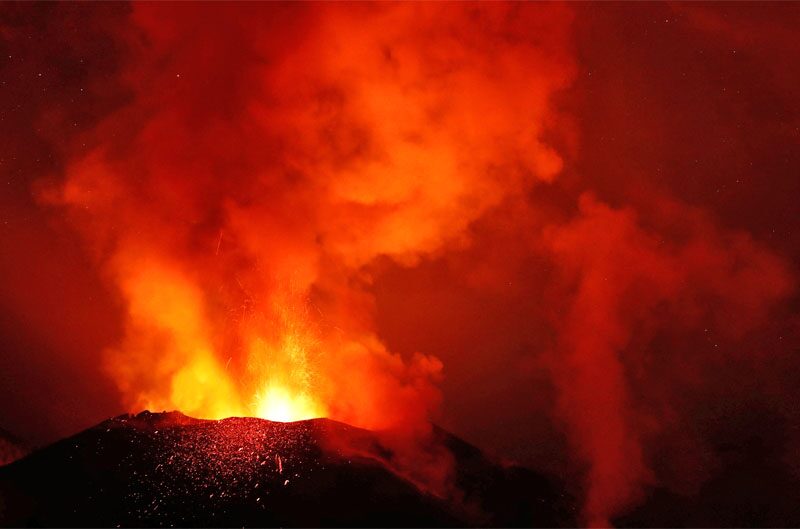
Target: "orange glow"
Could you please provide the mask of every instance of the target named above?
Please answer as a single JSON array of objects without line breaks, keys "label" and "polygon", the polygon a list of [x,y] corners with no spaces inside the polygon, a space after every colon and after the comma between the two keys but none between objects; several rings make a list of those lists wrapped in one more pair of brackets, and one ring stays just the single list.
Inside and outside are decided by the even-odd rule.
[{"label": "orange glow", "polygon": [[133,389],[137,395],[133,407],[158,410],[175,408],[197,418],[218,419],[235,416],[253,416],[283,422],[326,416],[325,408],[311,392],[312,372],[308,359],[311,350],[319,345],[312,328],[297,311],[297,301],[278,293],[273,294],[271,318],[262,322],[258,319],[267,317],[264,312],[229,326],[227,332],[249,335],[243,370],[231,366],[232,357],[225,363],[209,332],[214,327],[207,318],[202,295],[187,278],[174,268],[125,256],[122,282],[129,305],[130,315],[128,341],[110,357],[109,367],[118,380],[126,381],[133,369],[142,370],[158,383]]},{"label": "orange glow", "polygon": [[131,411],[176,409],[199,419],[252,415],[283,422],[324,416],[362,427],[423,429],[439,401],[440,361],[419,351],[403,356],[388,350],[376,331],[371,266],[385,258],[408,266],[469,240],[468,227],[487,212],[526,193],[536,182],[553,180],[562,160],[540,137],[550,114],[550,96],[571,79],[572,66],[561,57],[569,11],[561,7],[517,11],[508,5],[440,6],[429,4],[319,5],[313,10],[252,5],[243,12],[211,4],[194,11],[166,5],[136,3],[131,14],[145,42],[131,42],[125,77],[132,98],[98,127],[89,151],[70,162],[63,185],[42,192],[43,198],[67,206],[125,306],[124,337],[106,355],[106,366]]},{"label": "orange glow", "polygon": [[262,391],[256,394],[255,409],[255,416],[273,421],[288,422],[316,418],[324,416],[324,412],[311,398],[304,394],[292,394],[283,387],[275,386],[266,386]]}]

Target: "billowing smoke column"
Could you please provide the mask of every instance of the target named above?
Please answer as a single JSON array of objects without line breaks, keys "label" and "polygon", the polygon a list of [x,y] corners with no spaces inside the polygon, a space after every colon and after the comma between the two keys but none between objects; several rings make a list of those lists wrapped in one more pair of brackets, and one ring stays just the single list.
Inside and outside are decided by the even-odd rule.
[{"label": "billowing smoke column", "polygon": [[480,5],[220,6],[173,6],[136,4],[129,38],[130,59],[123,72],[130,101],[102,122],[87,139],[95,148],[69,165],[63,185],[41,192],[44,199],[65,205],[127,305],[125,340],[107,355],[107,367],[132,409],[178,409],[197,418],[256,415],[281,421],[326,416],[368,428],[421,427],[439,398],[435,383],[442,367],[438,359],[422,354],[403,359],[387,350],[373,330],[369,275],[362,267],[382,255],[408,266],[462,240],[470,223],[512,195],[522,195],[534,182],[553,180],[562,165],[559,156],[541,141],[552,94],[568,84],[572,69],[567,52],[569,12],[560,7]]},{"label": "billowing smoke column", "polygon": [[[637,501],[644,487],[659,482],[658,449],[703,454],[702,434],[678,433],[694,420],[687,408],[705,398],[706,384],[734,358],[743,370],[754,369],[760,358],[734,345],[770,322],[772,311],[794,291],[795,277],[785,262],[747,234],[721,228],[710,213],[646,188],[631,205],[609,204],[592,194],[594,174],[580,175],[555,193],[539,195],[539,189],[556,187],[568,152],[558,152],[543,140],[554,130],[574,136],[553,101],[576,76],[569,5],[493,4],[197,5],[136,4],[122,39],[127,50],[121,73],[128,96],[125,103],[79,140],[92,148],[69,161],[63,181],[38,188],[40,200],[66,208],[104,274],[126,301],[125,338],[106,354],[106,367],[131,409],[178,409],[197,418],[253,415],[280,420],[325,416],[368,428],[423,432],[441,397],[436,383],[448,367],[431,354],[395,355],[384,345],[375,324],[375,262],[385,260],[407,268],[470,250],[483,258],[452,269],[488,284],[507,280],[538,282],[514,268],[530,257],[548,271],[532,325],[547,325],[553,337],[530,355],[555,389],[554,422],[565,431],[572,461],[584,477],[584,522],[603,525]],[[495,325],[491,318],[471,325]],[[481,255],[483,243],[494,255]]]},{"label": "billowing smoke column", "polygon": [[[659,224],[648,230],[633,208],[615,210],[586,194],[579,198],[579,216],[565,225],[547,227],[543,237],[558,266],[566,293],[555,317],[560,342],[550,361],[559,390],[558,413],[565,419],[577,453],[589,464],[585,514],[590,525],[608,525],[610,516],[621,512],[639,497],[642,485],[657,483],[646,456],[645,441],[669,430],[680,405],[679,396],[712,375],[700,374],[701,363],[691,355],[700,355],[706,366],[713,365],[720,343],[734,342],[767,321],[770,308],[794,286],[787,265],[745,234],[720,232],[701,212],[663,199],[644,219]],[[666,332],[673,336],[713,333],[712,352],[685,350],[678,340],[668,349],[659,351],[654,340]],[[660,395],[666,379],[670,390]]]}]

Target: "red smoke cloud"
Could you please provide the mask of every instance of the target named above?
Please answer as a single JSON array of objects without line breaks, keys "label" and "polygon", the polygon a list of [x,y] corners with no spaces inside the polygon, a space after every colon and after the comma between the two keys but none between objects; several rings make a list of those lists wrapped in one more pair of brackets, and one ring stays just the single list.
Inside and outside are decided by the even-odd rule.
[{"label": "red smoke cloud", "polygon": [[67,206],[107,275],[125,298],[127,313],[123,342],[107,353],[106,365],[131,409],[176,409],[201,418],[254,415],[286,421],[322,415],[372,429],[424,430],[439,397],[435,384],[442,366],[438,358],[418,353],[404,359],[388,351],[375,332],[365,266],[381,255],[409,266],[461,239],[472,221],[539,181],[552,181],[562,165],[559,156],[541,140],[553,93],[567,84],[572,68],[565,50],[569,14],[563,7],[541,9],[501,6],[242,6],[187,7],[136,4],[129,38],[133,56],[123,75],[132,99],[89,134],[92,151],[70,162],[63,185],[42,190],[42,199]]},{"label": "red smoke cloud", "polygon": [[[545,230],[545,243],[555,259],[566,291],[554,319],[559,333],[558,346],[550,358],[559,392],[558,408],[563,415],[577,451],[589,464],[586,515],[590,524],[607,525],[610,516],[620,512],[639,496],[642,485],[655,482],[642,445],[648,436],[658,436],[659,424],[672,413],[680,413],[668,402],[656,402],[656,410],[633,392],[635,385],[646,385],[666,373],[656,369],[659,353],[676,355],[679,374],[691,379],[698,362],[679,351],[657,351],[652,340],[666,328],[670,334],[697,332],[714,334],[714,348],[725,347],[766,322],[771,308],[792,290],[794,283],[786,264],[745,234],[721,232],[700,212],[670,201],[652,213],[654,228],[645,228],[632,208],[615,210],[586,194],[579,198],[579,216],[571,222]],[[679,391],[684,380],[672,380],[671,391]]]}]

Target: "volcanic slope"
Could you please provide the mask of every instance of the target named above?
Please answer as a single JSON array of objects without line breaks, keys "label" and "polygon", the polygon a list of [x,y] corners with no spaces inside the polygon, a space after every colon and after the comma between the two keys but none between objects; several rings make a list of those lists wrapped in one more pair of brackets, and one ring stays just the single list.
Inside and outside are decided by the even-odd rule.
[{"label": "volcanic slope", "polygon": [[4,430],[0,429],[0,466],[8,464],[21,458],[29,452],[23,443],[14,436]]},{"label": "volcanic slope", "polygon": [[448,499],[426,493],[391,470],[392,454],[373,433],[323,418],[286,424],[253,418],[233,418],[215,421],[193,419],[178,413],[144,413],[115,417],[83,432],[42,449],[0,469],[0,524],[7,526],[421,526],[568,526],[574,524],[573,502],[550,481],[527,469],[495,464],[474,447],[439,429],[433,431],[455,460],[455,494],[448,494]]}]

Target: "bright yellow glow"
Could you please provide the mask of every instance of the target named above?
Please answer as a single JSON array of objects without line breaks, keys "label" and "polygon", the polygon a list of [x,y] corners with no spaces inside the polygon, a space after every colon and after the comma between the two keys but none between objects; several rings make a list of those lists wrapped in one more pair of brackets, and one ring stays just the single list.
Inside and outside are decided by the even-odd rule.
[{"label": "bright yellow glow", "polygon": [[283,387],[272,385],[264,387],[255,397],[255,415],[260,418],[282,422],[289,422],[317,418],[324,415],[321,409],[306,394],[293,395]]}]

